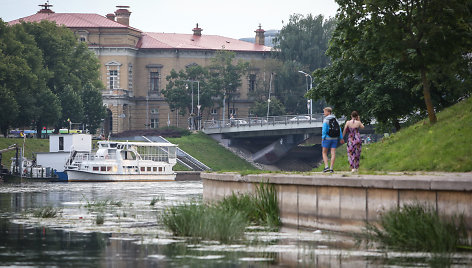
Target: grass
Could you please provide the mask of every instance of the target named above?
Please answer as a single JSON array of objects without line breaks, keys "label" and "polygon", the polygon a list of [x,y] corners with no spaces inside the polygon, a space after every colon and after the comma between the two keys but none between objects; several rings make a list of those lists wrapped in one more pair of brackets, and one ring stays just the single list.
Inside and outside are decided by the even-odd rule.
[{"label": "grass", "polygon": [[217,143],[217,142],[208,136],[202,133],[198,133],[178,138],[168,138],[169,141],[177,145],[183,150],[207,165],[214,171],[223,171],[221,170],[230,171],[255,170],[257,169],[244,160],[235,155],[231,152]]},{"label": "grass", "polygon": [[[360,172],[385,171],[432,171],[455,172],[468,172],[472,171],[472,155],[471,157],[472,145],[469,135],[472,131],[472,98],[469,98],[436,114],[438,119],[436,124],[432,125],[425,119],[386,138],[379,142],[367,145],[363,145],[360,163]],[[337,149],[334,171],[350,170],[347,158],[346,145],[343,145]],[[324,167],[319,167],[314,171],[321,171]]]},{"label": "grass", "polygon": [[[49,139],[43,139],[29,138],[25,139],[21,138],[4,138],[0,138],[0,150],[8,147],[13,144],[17,144],[18,147],[22,148],[24,140],[25,141],[25,151],[24,155],[29,159],[33,159],[32,158],[33,153],[38,152],[49,152]],[[10,159],[15,156],[16,151],[14,150],[7,152],[3,153],[2,163],[7,166],[11,165]]]},{"label": "grass", "polygon": [[462,215],[456,216],[450,218],[440,217],[433,207],[426,204],[420,204],[419,203],[405,205],[400,208],[391,210],[381,215],[380,229],[373,225],[367,225],[367,230],[370,235],[370,237],[388,247],[402,250],[434,252],[453,252],[458,250],[459,246],[464,244],[468,240],[465,222]]},{"label": "grass", "polygon": [[272,228],[280,227],[280,221],[277,200],[277,194],[274,186],[270,184],[260,184],[257,188],[255,195],[240,195],[232,194],[216,204],[204,204],[194,201],[167,208],[164,212],[161,218],[162,222],[174,235],[190,237],[195,240],[203,240],[201,239],[215,240],[225,243],[231,242],[240,239],[244,236],[244,232],[250,223],[257,224],[263,224]]},{"label": "grass", "polygon": [[60,208],[56,208],[49,206],[45,207],[39,208],[33,211],[33,216],[39,218],[54,218],[58,216],[62,211]]}]

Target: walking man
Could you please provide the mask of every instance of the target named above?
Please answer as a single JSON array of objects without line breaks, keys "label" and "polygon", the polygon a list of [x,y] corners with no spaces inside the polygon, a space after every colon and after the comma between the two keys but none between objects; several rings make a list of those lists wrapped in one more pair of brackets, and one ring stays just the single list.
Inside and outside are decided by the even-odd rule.
[{"label": "walking man", "polygon": [[[325,107],[323,110],[325,118],[324,117],[322,128],[322,153],[323,161],[325,166],[323,172],[327,172],[334,173],[333,168],[335,160],[336,153],[336,149],[338,144],[338,140],[340,140],[341,144],[345,142],[344,141],[342,136],[342,132],[336,117],[332,113],[332,107]],[[331,160],[330,165],[328,168],[328,149],[331,153]]]}]

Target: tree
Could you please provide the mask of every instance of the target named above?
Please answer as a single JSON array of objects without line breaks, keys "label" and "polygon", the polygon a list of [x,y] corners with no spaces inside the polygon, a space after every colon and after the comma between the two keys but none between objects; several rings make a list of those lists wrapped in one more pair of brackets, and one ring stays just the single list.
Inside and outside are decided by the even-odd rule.
[{"label": "tree", "polygon": [[356,62],[372,65],[385,63],[398,62],[402,71],[418,76],[422,87],[423,98],[431,124],[436,122],[435,109],[431,94],[431,87],[439,69],[450,69],[455,74],[461,73],[456,67],[465,66],[464,61],[468,60],[466,56],[470,52],[472,30],[470,26],[472,3],[468,0],[453,0],[447,1],[435,0],[402,1],[398,0],[392,1],[375,0],[371,1],[357,0],[338,0],[339,7],[337,16],[338,24],[333,36],[333,45],[338,50],[338,58],[350,59]]},{"label": "tree", "polygon": [[329,62],[329,58],[324,54],[328,48],[328,44],[335,26],[335,20],[331,18],[325,20],[323,15],[313,16],[311,13],[305,16],[300,14],[294,14],[290,16],[288,24],[284,25],[280,32],[274,40],[275,46],[273,48],[279,52],[275,54],[275,57],[285,62],[295,61],[301,64],[305,68],[311,72],[319,68],[324,68]]},{"label": "tree", "polygon": [[82,96],[81,98],[83,102],[84,108],[84,117],[83,122],[87,125],[89,130],[91,134],[95,134],[97,129],[100,127],[102,121],[106,115],[106,110],[103,105],[102,96],[100,90],[96,89],[91,83],[87,83],[82,91]]},{"label": "tree", "polygon": [[14,122],[19,112],[19,108],[17,104],[13,94],[6,88],[0,85],[0,132],[6,137],[8,133],[8,129]]},{"label": "tree", "polygon": [[236,53],[220,49],[211,60],[211,63],[209,67],[208,79],[207,80],[209,89],[226,102],[227,114],[228,119],[230,116],[230,105],[238,93],[237,94],[237,89],[242,85],[241,78],[243,74],[247,73],[249,63],[240,60],[235,64],[233,64]]},{"label": "tree", "polygon": [[269,116],[286,115],[285,108],[281,102],[276,98],[275,97],[271,97],[270,106],[269,104],[269,109],[268,109],[268,105],[267,100],[263,101],[256,101],[252,109],[252,113],[256,116],[260,117],[264,117],[268,115],[267,114],[268,110],[269,110]]},{"label": "tree", "polygon": [[274,40],[275,45],[274,50],[277,51],[273,54],[275,58],[283,61],[283,65],[276,71],[277,75],[276,80],[276,95],[284,105],[287,112],[292,114],[307,113],[307,100],[305,95],[307,90],[307,79],[299,73],[300,70],[310,73],[317,69],[327,66],[330,62],[329,57],[325,55],[336,22],[333,18],[325,19],[322,15],[314,16],[310,14],[305,16],[300,14],[294,14],[290,16],[288,24],[284,25],[280,32]]},{"label": "tree", "polygon": [[[177,109],[183,116],[187,110],[189,114],[196,113],[198,98],[198,85],[199,87],[200,102],[201,108],[201,113],[207,107],[212,107],[212,97],[214,94],[206,85],[206,80],[207,70],[199,65],[193,65],[195,66],[190,66],[185,69],[178,72],[172,69],[170,74],[165,78],[168,82],[166,89],[161,92],[172,110]],[[191,110],[192,106],[192,88],[193,86],[194,104],[193,102],[194,111]]]}]

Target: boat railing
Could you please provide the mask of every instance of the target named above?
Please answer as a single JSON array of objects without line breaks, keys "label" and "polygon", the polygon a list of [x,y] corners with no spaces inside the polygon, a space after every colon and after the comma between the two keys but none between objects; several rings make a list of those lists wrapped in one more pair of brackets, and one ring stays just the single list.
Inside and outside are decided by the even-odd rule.
[{"label": "boat railing", "polygon": [[110,160],[116,159],[116,154],[98,155],[96,155],[88,153],[79,153],[75,156],[74,160],[77,162],[86,161],[103,160],[107,160],[112,159]]}]

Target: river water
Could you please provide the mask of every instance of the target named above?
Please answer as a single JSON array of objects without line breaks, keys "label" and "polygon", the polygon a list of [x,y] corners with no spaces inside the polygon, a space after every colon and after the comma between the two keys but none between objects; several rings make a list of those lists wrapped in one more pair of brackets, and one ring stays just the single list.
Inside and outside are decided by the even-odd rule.
[{"label": "river water", "polygon": [[[202,199],[202,183],[198,181],[179,182],[91,183],[56,183],[38,182],[16,183],[0,183],[0,266],[43,267],[61,267],[65,266],[82,267],[215,267],[352,267],[405,266],[426,266],[431,255],[424,253],[410,253],[388,252],[358,243],[355,236],[319,231],[298,230],[283,228],[277,232],[268,232],[255,228],[247,231],[245,239],[234,244],[226,245],[213,241],[205,241],[195,244],[185,238],[172,236],[159,221],[159,217],[166,208],[183,202]],[[59,209],[59,216],[54,218],[34,218],[33,213],[44,206]],[[466,267],[472,264],[472,256],[468,254],[457,254],[451,259],[455,267]],[[103,219],[103,224],[97,224],[97,218]]]}]

